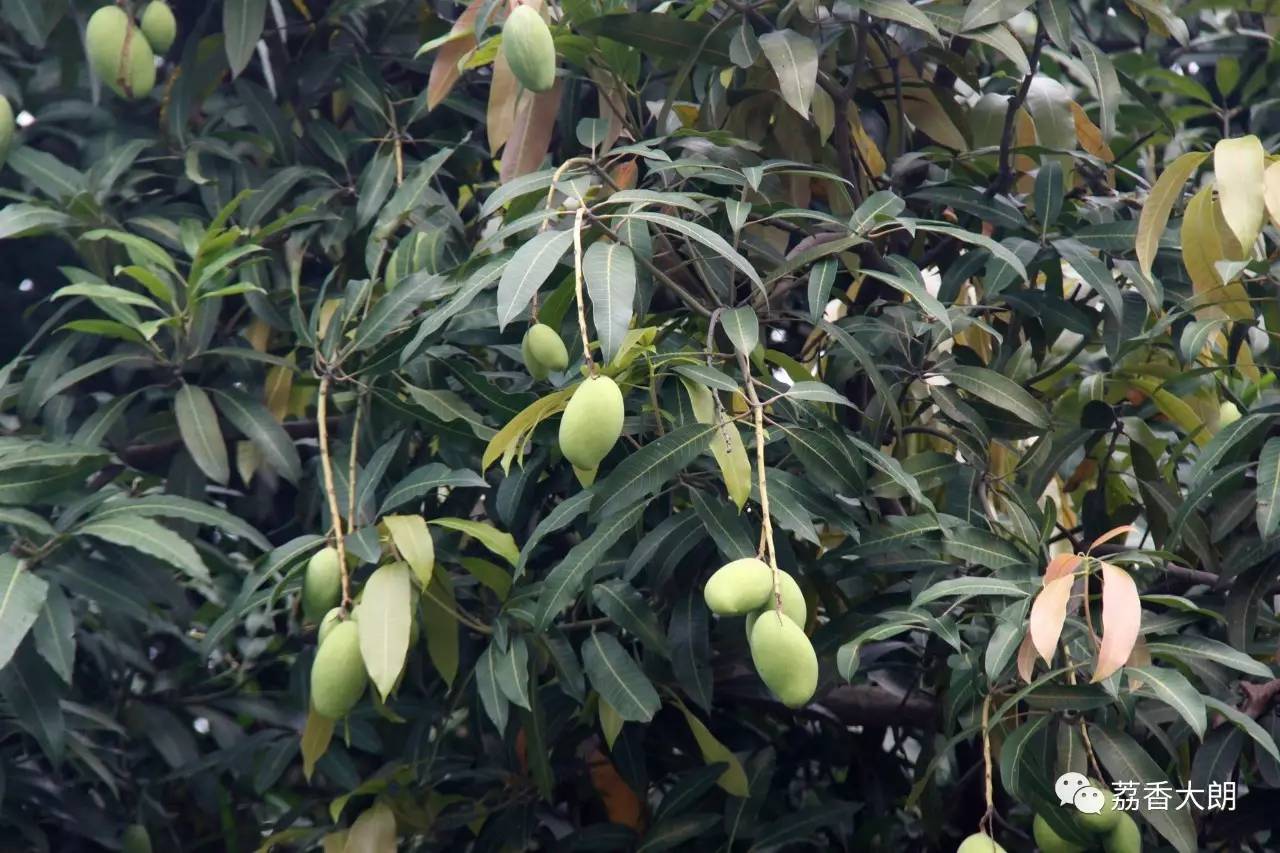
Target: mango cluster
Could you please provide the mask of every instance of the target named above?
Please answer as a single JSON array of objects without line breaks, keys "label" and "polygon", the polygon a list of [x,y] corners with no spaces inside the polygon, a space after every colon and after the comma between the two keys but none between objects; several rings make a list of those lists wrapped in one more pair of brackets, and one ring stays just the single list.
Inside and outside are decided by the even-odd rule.
[{"label": "mango cluster", "polygon": [[1095,844],[1089,847],[1082,846],[1059,835],[1042,816],[1036,815],[1033,822],[1033,835],[1042,853],[1084,853],[1088,850],[1100,850],[1104,853],[1141,853],[1142,845],[1141,832],[1137,824],[1127,812],[1117,810],[1114,795],[1096,779],[1090,779],[1091,785],[1103,792],[1106,801],[1102,811],[1096,814],[1078,812],[1073,815],[1074,822],[1089,835],[1096,839]]},{"label": "mango cluster", "polygon": [[790,707],[801,707],[815,694],[818,678],[818,664],[815,650],[804,631],[807,609],[803,593],[793,578],[787,573],[778,573],[778,597],[782,600],[780,609],[774,595],[774,573],[769,565],[754,557],[734,560],[718,569],[706,583],[704,597],[711,611],[722,616],[745,615],[748,640],[753,662],[761,678],[778,699]]},{"label": "mango cluster", "polygon": [[360,648],[357,624],[353,614],[344,618],[341,606],[341,575],[338,552],[332,547],[325,547],[310,557],[304,576],[302,595],[303,619],[309,623],[319,622],[318,642],[319,647],[311,669],[311,690],[312,706],[319,715],[333,719],[345,717],[364,694],[368,679]]},{"label": "mango cluster", "polygon": [[501,47],[503,55],[515,77],[523,87],[534,92],[546,92],[554,86],[556,69],[556,53],[554,41],[549,28],[539,12],[530,6],[522,4],[516,7],[508,17],[503,27]]},{"label": "mango cluster", "polygon": [[104,83],[120,96],[131,100],[145,97],[153,89],[156,79],[156,54],[166,52],[176,39],[177,23],[172,11],[163,0],[153,0],[143,11],[139,26],[125,10],[115,5],[101,7],[89,18],[85,33],[86,51],[93,70]]}]

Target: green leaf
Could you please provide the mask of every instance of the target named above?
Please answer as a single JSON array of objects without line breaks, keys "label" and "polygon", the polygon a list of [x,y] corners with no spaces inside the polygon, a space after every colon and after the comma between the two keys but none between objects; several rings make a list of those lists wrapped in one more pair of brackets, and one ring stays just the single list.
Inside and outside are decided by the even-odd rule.
[{"label": "green leaf", "polygon": [[136,497],[117,495],[104,502],[94,513],[90,520],[105,520],[124,517],[157,517],[180,519],[218,528],[225,533],[248,542],[263,551],[273,551],[268,539],[254,527],[238,517],[216,506],[167,493],[155,493]]},{"label": "green leaf", "polygon": [[651,606],[642,594],[624,580],[614,579],[595,585],[592,591],[592,599],[597,608],[607,616],[617,625],[639,639],[649,648],[663,657],[669,657],[667,642]]},{"label": "green leaf", "polygon": [[378,299],[369,313],[357,328],[350,346],[356,352],[369,349],[380,344],[392,333],[400,328],[430,295],[438,291],[442,277],[433,275],[411,276]]},{"label": "green leaf", "polygon": [[445,465],[433,462],[410,473],[389,490],[383,502],[380,513],[385,514],[440,488],[488,488],[488,485],[481,476],[472,471],[464,469],[451,469]]},{"label": "green leaf", "polygon": [[123,516],[104,519],[92,519],[73,531],[76,535],[92,536],[119,546],[128,547],[154,557],[179,569],[192,579],[206,585],[212,582],[208,569],[192,545],[177,533],[153,520],[140,516]]},{"label": "green leaf", "polygon": [[218,407],[227,418],[261,453],[268,465],[289,482],[296,484],[301,476],[301,461],[294,442],[264,404],[238,391],[219,390],[215,392],[218,402]]},{"label": "green leaf", "polygon": [[607,364],[613,361],[620,349],[631,322],[637,279],[635,260],[630,248],[616,243],[600,240],[589,246],[584,255],[582,265],[585,283],[592,307],[592,316],[600,343],[602,360]]},{"label": "green leaf", "polygon": [[975,0],[967,4],[962,28],[967,31],[1005,22],[1024,10],[1031,4],[1032,0]]},{"label": "green leaf", "polygon": [[945,598],[959,597],[966,598],[978,596],[983,597],[995,596],[1024,598],[1029,597],[1029,593],[1023,585],[1010,581],[989,577],[965,577],[940,581],[923,590],[912,603],[913,608]]},{"label": "green leaf", "polygon": [[631,220],[640,220],[667,228],[701,244],[722,257],[734,266],[759,288],[763,288],[762,281],[751,263],[715,232],[703,226],[665,214],[649,211],[634,211],[619,215]]},{"label": "green leaf", "polygon": [[756,347],[759,339],[759,321],[753,309],[749,306],[743,306],[725,310],[721,316],[721,322],[725,332],[735,348],[739,353],[749,356]]},{"label": "green leaf", "polygon": [[677,706],[685,717],[704,760],[708,765],[717,764],[727,764],[726,770],[718,777],[717,783],[729,794],[736,797],[747,797],[750,792],[746,773],[739,759],[718,739],[712,733],[702,721],[680,702]]},{"label": "green leaf", "polygon": [[44,580],[31,573],[13,555],[0,555],[0,671],[9,663],[27,633],[35,623],[45,604],[49,586]]},{"label": "green leaf", "polygon": [[776,74],[782,99],[802,117],[808,118],[818,71],[818,58],[817,49],[812,39],[789,28],[764,33],[758,37],[759,46]]},{"label": "green leaf", "polygon": [[545,631],[560,612],[582,589],[589,574],[625,532],[635,525],[643,513],[643,506],[636,506],[629,510],[610,517],[600,524],[592,534],[569,550],[562,561],[548,573],[543,583],[534,625],[540,631]]},{"label": "green leaf", "polygon": [[649,722],[660,707],[660,699],[651,682],[617,640],[610,634],[592,632],[583,643],[581,652],[585,672],[592,686],[624,721]]},{"label": "green leaf", "polygon": [[933,295],[928,290],[919,269],[912,263],[901,257],[890,255],[884,259],[895,270],[896,274],[868,268],[861,271],[866,275],[883,282],[908,295],[930,316],[937,320],[950,332],[952,326],[946,307]]},{"label": "green leaf", "polygon": [[233,77],[239,75],[248,64],[254,53],[256,45],[262,35],[265,21],[266,0],[224,0],[223,9],[223,26],[226,53]]},{"label": "green leaf", "polygon": [[424,589],[421,604],[424,616],[423,625],[429,657],[444,681],[451,689],[458,671],[460,638],[451,581],[448,572],[433,573],[430,585]]},{"label": "green leaf", "polygon": [[499,329],[503,329],[525,309],[535,293],[550,275],[573,242],[573,230],[557,231],[548,230],[538,233],[521,245],[505,268],[499,281],[497,309]]},{"label": "green leaf", "polygon": [[214,407],[207,393],[201,388],[184,383],[175,396],[175,412],[181,437],[184,444],[199,468],[211,479],[221,484],[226,484],[230,476],[229,462],[226,447]]},{"label": "green leaf", "polygon": [[[48,591],[32,631],[37,651],[55,673],[69,686],[72,682],[76,649],[75,636],[76,622],[67,598],[58,584],[48,585]],[[0,612],[0,625],[4,619]],[[4,573],[0,566],[0,574]]]},{"label": "green leaf", "polygon": [[1099,119],[1099,125],[1104,142],[1109,141],[1116,134],[1115,119],[1119,111],[1120,85],[1115,68],[1110,58],[1085,38],[1076,38],[1075,43],[1083,63],[1094,81],[1097,90]]},{"label": "green leaf", "polygon": [[811,267],[808,278],[808,301],[810,309],[810,317],[813,322],[817,322],[824,314],[835,279],[838,265],[834,258],[826,258]]},{"label": "green leaf", "polygon": [[585,36],[601,36],[639,49],[644,55],[664,58],[684,62],[693,57],[706,64],[725,66],[732,64],[729,49],[731,34],[727,28],[713,29],[712,25],[704,21],[685,19],[673,14],[649,13],[611,14],[577,22],[575,28]]},{"label": "green leaf", "polygon": [[509,647],[505,653],[490,651],[494,658],[495,675],[498,688],[511,703],[526,709],[530,708],[530,691],[528,663],[529,656],[527,643],[521,635],[511,639]]},{"label": "green leaf", "polygon": [[1144,693],[1148,688],[1160,700],[1175,710],[1199,737],[1203,737],[1207,724],[1206,712],[1204,699],[1184,675],[1176,669],[1150,666],[1130,666],[1125,668],[1131,680],[1136,676],[1141,679]]},{"label": "green leaf", "polygon": [[1271,734],[1256,721],[1235,707],[1214,697],[1206,695],[1201,697],[1208,708],[1220,714],[1255,741],[1260,747],[1277,761],[1280,761],[1280,750]]},{"label": "green leaf", "polygon": [[944,43],[944,38],[937,28],[924,12],[922,7],[918,7],[905,0],[860,0],[856,5],[871,16],[897,22],[921,30],[937,43]]},{"label": "green leaf", "polygon": [[715,434],[716,426],[695,423],[683,426],[657,439],[630,455],[605,478],[594,491],[595,497],[592,502],[593,513],[602,518],[612,515],[658,490],[673,476],[696,458],[707,446],[707,440]]},{"label": "green leaf", "polygon": [[1256,677],[1267,679],[1273,677],[1271,667],[1220,641],[1193,635],[1174,635],[1146,643],[1148,650],[1153,656],[1166,656],[1182,661],[1207,660]]},{"label": "green leaf", "polygon": [[461,532],[477,540],[489,550],[506,560],[514,566],[519,556],[519,550],[510,534],[500,530],[488,523],[455,518],[436,518],[429,521],[430,523]]},{"label": "green leaf", "polygon": [[500,688],[498,674],[502,664],[502,653],[496,642],[490,642],[485,652],[477,661],[475,673],[477,692],[485,712],[500,733],[505,730],[509,712],[509,701]]},{"label": "green leaf", "polygon": [[379,567],[365,582],[356,615],[361,653],[369,677],[385,702],[403,669],[408,650],[412,617],[410,570],[407,563],[396,562]]},{"label": "green leaf", "polygon": [[1264,541],[1273,539],[1280,530],[1280,438],[1270,438],[1264,445],[1259,457],[1256,487],[1256,514],[1259,533]]},{"label": "green leaf", "polygon": [[74,222],[73,218],[64,212],[39,205],[26,203],[12,203],[0,208],[0,240],[32,236],[49,229],[69,226]]},{"label": "green leaf", "polygon": [[1064,173],[1059,161],[1052,158],[1043,158],[1035,181],[1034,192],[1036,215],[1041,224],[1041,234],[1047,233],[1055,224],[1062,207],[1064,195]]},{"label": "green leaf", "polygon": [[66,740],[66,724],[60,703],[61,691],[59,680],[29,642],[24,645],[0,671],[0,694],[4,697],[9,712],[36,740],[45,754],[56,767],[62,761]]},{"label": "green leaf", "polygon": [[358,181],[356,215],[357,227],[362,228],[369,224],[380,211],[394,184],[396,164],[394,150],[391,145],[381,145],[367,164]]},{"label": "green leaf", "polygon": [[[1153,783],[1162,783],[1167,790],[1176,790],[1165,774],[1141,746],[1123,731],[1090,724],[1088,730],[1095,754],[1102,765],[1114,779],[1141,783],[1141,790]],[[1196,853],[1198,848],[1196,829],[1189,810],[1151,808],[1146,797],[1137,797],[1138,811],[1180,853]]]},{"label": "green leaf", "polygon": [[419,584],[424,587],[430,585],[435,563],[434,545],[426,521],[423,517],[414,515],[389,515],[382,519],[401,558],[407,562]]},{"label": "green leaf", "polygon": [[1038,401],[1022,387],[1009,378],[990,369],[964,365],[953,365],[942,372],[954,385],[979,397],[991,404],[1014,415],[1027,423],[1042,429],[1048,429],[1050,425],[1049,415]]}]

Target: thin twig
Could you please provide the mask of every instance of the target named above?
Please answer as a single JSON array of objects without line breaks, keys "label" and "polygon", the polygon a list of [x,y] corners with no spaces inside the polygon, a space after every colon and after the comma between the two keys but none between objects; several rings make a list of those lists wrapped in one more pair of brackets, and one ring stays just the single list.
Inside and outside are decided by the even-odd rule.
[{"label": "thin twig", "polygon": [[584,291],[582,236],[586,207],[582,206],[576,211],[573,229],[574,260],[575,289],[579,327],[582,343],[584,356],[591,378],[597,377],[597,367],[591,353],[590,340],[587,326]]},{"label": "thin twig", "polygon": [[331,535],[338,553],[342,592],[342,606],[344,611],[349,611],[352,600],[350,592],[350,580],[345,555],[345,545],[337,496],[334,481],[332,461],[329,446],[326,412],[331,378],[327,371],[320,380],[317,418],[322,469],[325,490],[331,515]]},{"label": "thin twig", "polygon": [[1031,84],[1036,75],[1041,52],[1047,40],[1047,30],[1037,16],[1037,31],[1032,50],[1028,58],[1029,68],[1017,92],[1009,101],[1004,121],[998,158],[999,168],[997,178],[988,188],[984,194],[989,199],[1007,191],[1013,177],[1010,158],[1016,114],[1025,101]]}]

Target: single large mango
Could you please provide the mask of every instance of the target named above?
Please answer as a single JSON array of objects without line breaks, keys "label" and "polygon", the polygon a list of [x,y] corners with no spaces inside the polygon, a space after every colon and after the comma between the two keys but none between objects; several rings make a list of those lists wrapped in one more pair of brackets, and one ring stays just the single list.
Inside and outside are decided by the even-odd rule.
[{"label": "single large mango", "polygon": [[0,95],[0,168],[4,165],[15,134],[15,120],[11,104],[4,95]]},{"label": "single large mango", "polygon": [[1107,853],[1142,853],[1142,838],[1141,831],[1134,819],[1127,813],[1121,812],[1117,824],[1103,840],[1103,850]]},{"label": "single large mango", "polygon": [[88,57],[95,72],[101,80],[120,96],[130,99],[144,97],[154,88],[156,73],[153,52],[145,37],[123,9],[113,5],[100,8],[91,16],[86,27],[85,40]]},{"label": "single large mango", "polygon": [[121,847],[122,853],[152,853],[152,844],[147,829],[142,824],[132,824],[125,829],[121,839]]},{"label": "single large mango", "polygon": [[311,705],[319,715],[332,719],[339,719],[347,715],[359,700],[366,689],[367,675],[361,654],[357,626],[355,620],[346,620],[332,627],[316,654],[311,671]]},{"label": "single large mango", "polygon": [[[779,571],[778,576],[779,591],[782,602],[782,613],[802,628],[806,625],[807,607],[803,593],[796,581],[789,573]],[[775,603],[773,599],[772,588],[763,608],[747,615],[746,626],[748,638],[756,621],[760,616],[773,610]]]},{"label": "single large mango", "polygon": [[526,88],[535,92],[549,91],[555,83],[556,59],[555,44],[549,29],[537,10],[522,4],[509,15],[503,27],[501,44],[503,55],[516,79]]},{"label": "single large mango", "polygon": [[704,597],[709,608],[718,615],[740,615],[766,607],[771,601],[773,585],[772,571],[768,565],[759,559],[753,557],[735,560],[722,566],[708,580],[704,589]]},{"label": "single large mango", "polygon": [[622,393],[613,379],[599,375],[585,379],[571,397],[562,417],[559,429],[559,445],[562,453],[576,468],[584,470],[595,469],[614,446],[621,434],[624,415],[624,405]]},{"label": "single large mango", "polygon": [[552,327],[540,323],[530,325],[522,341],[522,354],[526,367],[533,378],[539,380],[545,379],[550,372],[563,370],[567,367],[569,358],[564,342]]},{"label": "single large mango", "polygon": [[749,644],[753,661],[759,675],[772,692],[788,707],[801,707],[811,699],[816,689],[819,671],[815,650],[803,630],[790,619],[775,613],[767,613],[756,621],[749,639]]},{"label": "single large mango", "polygon": [[1037,814],[1033,821],[1033,835],[1037,845],[1042,853],[1084,853],[1085,848],[1062,837],[1053,828],[1044,818]]},{"label": "single large mango", "polygon": [[957,853],[1006,853],[1005,849],[986,833],[979,832],[966,837],[957,849]]},{"label": "single large mango", "polygon": [[310,558],[304,575],[302,595],[302,606],[305,623],[317,623],[324,617],[325,613],[339,603],[341,594],[341,575],[337,550],[332,547],[325,547]]},{"label": "single large mango", "polygon": [[145,8],[140,18],[140,28],[153,51],[159,54],[166,53],[176,40],[177,24],[174,14],[168,4],[162,0],[153,0]]}]

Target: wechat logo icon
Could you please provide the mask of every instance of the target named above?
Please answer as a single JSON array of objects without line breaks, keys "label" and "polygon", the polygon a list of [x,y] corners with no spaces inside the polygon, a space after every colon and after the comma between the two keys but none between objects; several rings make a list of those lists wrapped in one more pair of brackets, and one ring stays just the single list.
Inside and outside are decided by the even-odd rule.
[{"label": "wechat logo icon", "polygon": [[1084,774],[1077,772],[1068,772],[1061,775],[1056,781],[1054,786],[1060,805],[1072,805],[1079,811],[1086,814],[1100,814],[1106,804],[1106,797],[1100,789],[1092,785],[1090,781]]}]

